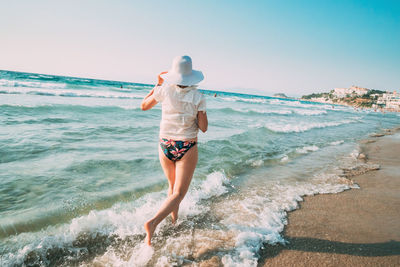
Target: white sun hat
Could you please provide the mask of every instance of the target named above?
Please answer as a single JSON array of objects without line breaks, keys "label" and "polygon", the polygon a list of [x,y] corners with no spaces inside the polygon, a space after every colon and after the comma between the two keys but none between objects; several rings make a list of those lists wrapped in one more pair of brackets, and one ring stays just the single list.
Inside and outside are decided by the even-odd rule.
[{"label": "white sun hat", "polygon": [[204,75],[201,71],[193,70],[192,67],[192,61],[190,57],[185,55],[186,56],[178,56],[173,59],[172,68],[166,74],[160,75],[164,80],[164,82],[170,84],[174,84],[186,86],[195,85],[202,81],[204,79]]}]

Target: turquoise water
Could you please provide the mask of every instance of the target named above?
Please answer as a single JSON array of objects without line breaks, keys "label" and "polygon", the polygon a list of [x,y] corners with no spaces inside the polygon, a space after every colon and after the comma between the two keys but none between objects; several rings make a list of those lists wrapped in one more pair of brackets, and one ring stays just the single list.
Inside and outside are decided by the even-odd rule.
[{"label": "turquoise water", "polygon": [[[226,266],[256,265],[260,248],[267,243],[285,242],[280,234],[286,222],[286,212],[295,208],[303,195],[338,192],[357,186],[340,177],[342,167],[356,164],[357,142],[372,133],[400,125],[399,115],[395,113],[380,114],[369,110],[356,111],[352,108],[241,94],[217,92],[203,90],[207,100],[209,132],[199,134],[199,161],[190,191],[183,203],[177,228],[173,228],[167,220],[158,229],[154,250],[142,246],[144,235],[143,222],[154,214],[165,197],[167,184],[158,161],[157,150],[158,128],[161,115],[160,105],[147,112],[140,111],[140,102],[153,85],[4,71],[0,71],[0,262],[2,266],[37,265],[42,266],[67,265],[89,265],[97,261],[107,266],[131,266],[144,264],[162,266],[201,262],[208,255],[218,255]],[[197,259],[190,246],[192,241],[213,249]]]}]

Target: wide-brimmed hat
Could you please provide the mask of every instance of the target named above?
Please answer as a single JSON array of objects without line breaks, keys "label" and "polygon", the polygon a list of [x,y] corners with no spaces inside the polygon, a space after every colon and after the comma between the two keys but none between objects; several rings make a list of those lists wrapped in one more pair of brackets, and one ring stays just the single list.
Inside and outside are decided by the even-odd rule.
[{"label": "wide-brimmed hat", "polygon": [[164,80],[164,82],[170,84],[174,84],[186,86],[195,85],[202,81],[204,77],[203,73],[200,71],[192,69],[192,61],[190,57],[185,55],[186,56],[178,56],[173,59],[172,67],[166,74],[160,75]]}]

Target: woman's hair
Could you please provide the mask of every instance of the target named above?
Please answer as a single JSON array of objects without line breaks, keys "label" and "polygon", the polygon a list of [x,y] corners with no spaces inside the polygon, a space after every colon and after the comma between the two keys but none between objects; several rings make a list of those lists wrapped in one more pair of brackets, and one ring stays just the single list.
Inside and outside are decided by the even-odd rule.
[{"label": "woman's hair", "polygon": [[182,88],[192,87],[196,87],[196,89],[198,85],[188,85],[190,86],[178,85],[178,84],[175,86],[179,86],[177,87],[184,89]]}]

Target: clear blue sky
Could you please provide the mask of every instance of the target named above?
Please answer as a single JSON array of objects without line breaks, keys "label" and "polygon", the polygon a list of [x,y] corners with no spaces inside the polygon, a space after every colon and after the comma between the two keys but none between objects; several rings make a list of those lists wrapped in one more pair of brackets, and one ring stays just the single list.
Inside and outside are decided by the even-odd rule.
[{"label": "clear blue sky", "polygon": [[0,69],[78,76],[147,83],[154,83],[156,74],[169,68],[173,57],[186,54],[192,57],[195,69],[203,70],[206,78],[201,86],[208,89],[246,91],[260,90],[268,94],[279,92],[295,95],[357,85],[369,88],[392,90],[400,90],[400,1],[309,0],[277,1],[189,1],[79,0],[61,1],[1,0],[0,5]]}]

